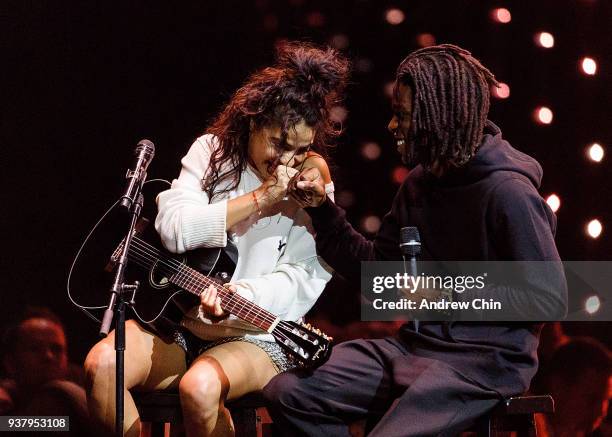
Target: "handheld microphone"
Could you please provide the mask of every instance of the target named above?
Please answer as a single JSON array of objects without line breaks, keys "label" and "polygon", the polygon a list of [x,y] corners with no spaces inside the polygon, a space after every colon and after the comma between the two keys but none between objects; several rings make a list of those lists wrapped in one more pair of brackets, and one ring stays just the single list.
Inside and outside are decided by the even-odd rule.
[{"label": "handheld microphone", "polygon": [[127,209],[131,209],[133,204],[137,201],[137,197],[146,178],[146,171],[155,154],[155,147],[153,143],[147,139],[143,139],[138,144],[134,152],[135,160],[133,167],[127,171],[126,176],[128,183],[124,194],[121,198],[120,204]]},{"label": "handheld microphone", "polygon": [[417,269],[416,260],[421,251],[421,244],[419,232],[417,227],[411,227],[402,227],[400,230],[400,242],[399,246],[404,260],[405,271],[412,276],[417,276]]},{"label": "handheld microphone", "polygon": [[[400,230],[400,242],[399,246],[404,262],[404,272],[415,278],[418,274],[417,267],[417,256],[420,255],[421,249],[421,244],[419,232],[417,227],[409,226],[411,227],[402,227]],[[419,331],[419,321],[415,319],[413,321],[416,333]]]}]

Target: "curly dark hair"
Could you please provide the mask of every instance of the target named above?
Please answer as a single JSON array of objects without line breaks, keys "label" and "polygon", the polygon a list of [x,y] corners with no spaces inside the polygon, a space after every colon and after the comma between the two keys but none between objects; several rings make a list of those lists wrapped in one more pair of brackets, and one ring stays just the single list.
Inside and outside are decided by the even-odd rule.
[{"label": "curly dark hair", "polygon": [[[268,126],[279,126],[281,130],[281,140],[285,141],[289,130],[293,128],[303,120],[315,133],[312,149],[324,157],[330,140],[340,134],[341,129],[329,120],[330,109],[341,100],[342,93],[347,83],[350,63],[335,50],[330,48],[318,48],[310,44],[301,42],[285,42],[277,46],[277,62],[272,66],[256,72],[249,77],[244,85],[234,93],[229,102],[206,131],[217,138],[219,145],[212,154],[209,167],[202,181],[202,189],[207,192],[209,198],[234,189],[239,185],[241,173],[246,169],[248,161],[248,143],[251,125],[256,129]],[[234,179],[229,187],[216,192],[219,183],[229,179]]]},{"label": "curly dark hair", "polygon": [[443,44],[417,50],[405,58],[397,69],[396,82],[410,86],[413,92],[413,105],[411,129],[411,147],[408,151],[407,163],[415,160],[429,168],[436,159],[455,167],[465,164],[474,154],[481,141],[490,105],[490,86],[499,86],[494,75],[466,50],[452,44]]}]

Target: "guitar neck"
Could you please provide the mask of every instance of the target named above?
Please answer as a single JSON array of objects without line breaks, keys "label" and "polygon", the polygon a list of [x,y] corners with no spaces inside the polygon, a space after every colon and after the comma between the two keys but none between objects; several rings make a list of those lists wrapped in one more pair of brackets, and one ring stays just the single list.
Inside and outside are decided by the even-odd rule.
[{"label": "guitar neck", "polygon": [[217,290],[217,294],[221,300],[221,307],[226,311],[244,320],[265,331],[271,330],[275,324],[277,317],[266,310],[254,304],[238,294],[227,289],[217,280],[210,278],[195,270],[183,264],[183,268],[169,279],[176,285],[197,296],[199,296],[208,286],[213,285]]},{"label": "guitar neck", "polygon": [[217,289],[217,294],[221,301],[221,307],[226,311],[251,324],[265,331],[271,332],[277,324],[277,317],[266,310],[256,305],[238,294],[227,289],[217,280],[207,276],[179,261],[165,256],[157,249],[135,235],[127,257],[132,258],[139,264],[146,268],[155,268],[166,274],[171,283],[199,297],[211,284]]}]

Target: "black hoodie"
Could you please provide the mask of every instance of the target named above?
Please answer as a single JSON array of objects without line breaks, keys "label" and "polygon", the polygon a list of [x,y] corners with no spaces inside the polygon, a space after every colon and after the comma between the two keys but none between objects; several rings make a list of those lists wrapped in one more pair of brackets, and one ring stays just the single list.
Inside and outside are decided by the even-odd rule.
[{"label": "black hoodie", "polygon": [[[399,230],[405,226],[417,226],[421,237],[423,260],[492,261],[560,261],[554,241],[556,218],[537,190],[542,178],[542,167],[531,157],[513,148],[502,138],[500,129],[489,121],[484,132],[483,140],[475,156],[464,166],[450,170],[438,179],[419,166],[415,167],[401,186],[373,243],[356,232],[346,220],[344,211],[328,200],[320,208],[307,208],[315,227],[318,254],[339,273],[359,288],[361,260],[402,260],[399,248]],[[525,391],[537,368],[536,354],[540,324],[490,323],[426,323],[417,333],[410,322],[401,328],[399,336],[414,354],[445,361],[467,377],[507,397]],[[511,301],[518,296],[528,306],[558,306],[561,314],[565,311],[566,295],[565,280],[561,270],[555,279],[532,285],[541,293],[523,293],[519,290],[503,289]]]}]

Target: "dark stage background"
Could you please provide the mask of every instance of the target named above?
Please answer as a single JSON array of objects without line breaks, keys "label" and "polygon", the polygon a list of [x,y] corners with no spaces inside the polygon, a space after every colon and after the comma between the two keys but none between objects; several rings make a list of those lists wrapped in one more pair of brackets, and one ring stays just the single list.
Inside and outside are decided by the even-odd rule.
[{"label": "dark stage background", "polygon": [[[385,88],[401,58],[419,46],[419,34],[430,33],[437,43],[448,42],[467,47],[512,90],[508,99],[493,99],[490,118],[502,127],[505,136],[517,148],[537,158],[545,170],[542,195],[557,193],[561,199],[557,240],[562,257],[567,260],[610,260],[612,211],[609,155],[596,165],[585,158],[585,146],[596,141],[606,150],[611,141],[610,92],[612,2],[602,0],[490,1],[376,1],[372,0],[308,1],[109,2],[4,0],[0,4],[1,89],[2,109],[0,134],[3,168],[3,288],[0,306],[3,324],[8,323],[26,304],[49,305],[67,323],[72,359],[80,362],[96,339],[97,326],[67,301],[65,288],[67,272],[76,251],[89,228],[120,193],[135,144],[142,138],[150,138],[158,148],[148,176],[171,179],[178,174],[180,158],[231,94],[252,71],[273,61],[274,43],[283,38],[335,44],[356,62],[346,105],[346,131],[333,154],[338,201],[346,207],[354,225],[374,231],[377,217],[384,215],[398,185],[399,159],[385,127],[390,114]],[[536,124],[531,116],[534,109],[543,105],[552,108],[554,119],[550,125]],[[533,34],[544,29],[555,36],[555,47],[547,50],[533,44]],[[323,308],[343,302],[345,290],[337,281],[321,304]],[[584,55],[596,59],[599,67],[595,76],[581,74],[578,63]],[[591,218],[599,218],[604,229],[599,239],[588,238],[583,229]],[[513,21],[504,25],[489,18],[493,7],[508,7]],[[397,7],[404,15],[404,21],[394,26],[386,20],[386,10]],[[381,152],[378,160],[365,159],[361,148],[368,143],[376,143],[367,150]],[[603,331],[606,325],[574,326],[574,330]]]}]

